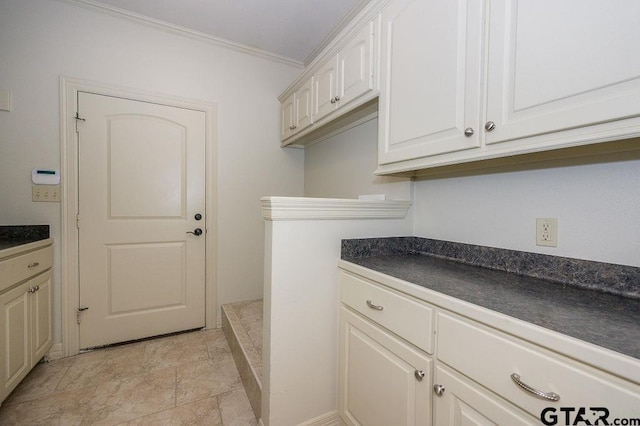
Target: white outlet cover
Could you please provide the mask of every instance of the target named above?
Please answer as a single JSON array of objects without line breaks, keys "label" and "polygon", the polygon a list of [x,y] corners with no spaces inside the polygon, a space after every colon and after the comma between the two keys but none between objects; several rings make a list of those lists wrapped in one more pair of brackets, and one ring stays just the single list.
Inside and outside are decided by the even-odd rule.
[{"label": "white outlet cover", "polygon": [[557,229],[558,225],[557,218],[536,218],[536,245],[541,246],[553,247],[557,247]]}]

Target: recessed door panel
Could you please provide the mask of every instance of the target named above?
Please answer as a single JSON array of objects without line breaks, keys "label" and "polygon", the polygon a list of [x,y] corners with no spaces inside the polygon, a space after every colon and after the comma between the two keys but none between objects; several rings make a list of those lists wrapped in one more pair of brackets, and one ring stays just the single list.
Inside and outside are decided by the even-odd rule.
[{"label": "recessed door panel", "polygon": [[153,243],[109,246],[109,299],[110,303],[109,316],[148,310],[171,309],[177,306],[184,306],[186,302],[187,278],[186,263],[186,248],[184,243]]},{"label": "recessed door panel", "polygon": [[109,218],[141,218],[184,217],[186,213],[186,182],[187,178],[186,151],[186,128],[176,123],[158,118],[132,115],[134,116],[117,116],[108,119],[109,202]]}]

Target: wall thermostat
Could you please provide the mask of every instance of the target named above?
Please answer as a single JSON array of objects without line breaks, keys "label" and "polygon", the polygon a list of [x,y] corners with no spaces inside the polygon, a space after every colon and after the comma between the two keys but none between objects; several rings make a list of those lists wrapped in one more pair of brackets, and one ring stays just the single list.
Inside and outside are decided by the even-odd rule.
[{"label": "wall thermostat", "polygon": [[33,184],[40,185],[58,185],[60,182],[60,173],[54,170],[40,169],[32,169],[32,180]]}]

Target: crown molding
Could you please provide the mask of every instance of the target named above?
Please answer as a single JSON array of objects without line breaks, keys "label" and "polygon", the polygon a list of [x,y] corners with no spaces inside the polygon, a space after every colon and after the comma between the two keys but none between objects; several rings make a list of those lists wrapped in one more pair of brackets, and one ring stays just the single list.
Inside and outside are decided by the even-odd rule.
[{"label": "crown molding", "polygon": [[336,220],[359,219],[401,219],[406,218],[411,201],[387,201],[348,199],[316,198],[302,197],[265,197],[261,199],[263,216],[265,220],[275,221],[280,220]]},{"label": "crown molding", "polygon": [[296,60],[260,49],[234,42],[229,40],[191,29],[146,16],[92,0],[59,0],[61,1],[103,13],[122,18],[171,33],[191,38],[238,52],[281,63],[303,69],[305,65],[300,61]]}]

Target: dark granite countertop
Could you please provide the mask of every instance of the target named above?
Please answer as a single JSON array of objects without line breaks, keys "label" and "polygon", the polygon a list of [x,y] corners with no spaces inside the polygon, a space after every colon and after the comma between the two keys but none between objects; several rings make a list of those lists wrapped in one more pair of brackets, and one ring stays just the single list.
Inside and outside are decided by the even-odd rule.
[{"label": "dark granite countertop", "polygon": [[0,226],[0,250],[7,249],[34,242],[46,239],[50,237],[49,225],[11,225],[7,226]]},{"label": "dark granite countertop", "polygon": [[534,324],[640,359],[640,300],[619,295],[544,280],[503,271],[484,268],[424,254],[406,253],[404,254],[378,255],[366,257],[356,257],[342,256],[344,260],[385,274]]}]

